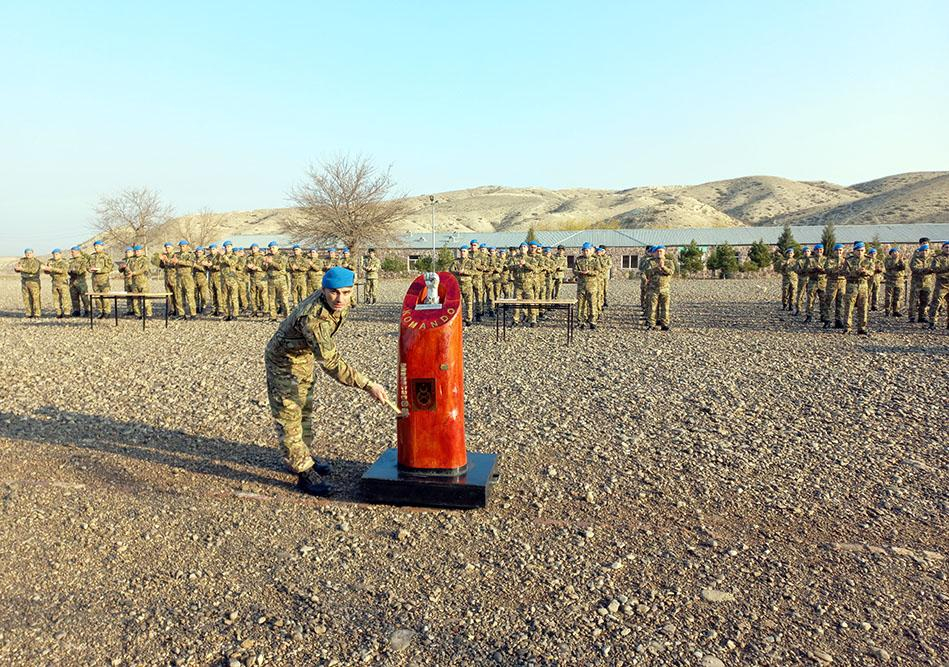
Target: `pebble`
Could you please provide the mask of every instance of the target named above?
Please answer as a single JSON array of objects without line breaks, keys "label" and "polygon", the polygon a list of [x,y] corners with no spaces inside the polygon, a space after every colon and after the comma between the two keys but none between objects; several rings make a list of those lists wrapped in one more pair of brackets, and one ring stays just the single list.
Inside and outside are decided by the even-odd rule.
[{"label": "pebble", "polygon": [[707,655],[702,657],[701,663],[701,667],[725,667],[724,662],[720,659],[714,656]]},{"label": "pebble", "polygon": [[389,647],[396,652],[401,652],[407,649],[413,641],[416,635],[415,631],[408,629],[397,629],[390,635],[389,642]]},{"label": "pebble", "polygon": [[703,588],[701,591],[701,595],[702,599],[708,602],[716,603],[728,601],[733,601],[736,599],[734,593],[726,592],[710,588]]}]

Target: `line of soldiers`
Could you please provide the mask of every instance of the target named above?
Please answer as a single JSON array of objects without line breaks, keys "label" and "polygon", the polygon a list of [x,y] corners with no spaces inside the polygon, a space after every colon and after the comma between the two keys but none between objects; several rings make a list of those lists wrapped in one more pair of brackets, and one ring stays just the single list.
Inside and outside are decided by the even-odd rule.
[{"label": "line of soldiers", "polygon": [[[799,315],[803,306],[806,324],[812,321],[816,309],[825,329],[833,327],[847,333],[852,329],[854,314],[856,310],[858,334],[869,336],[869,312],[878,310],[881,283],[883,287],[883,316],[901,317],[908,271],[909,275],[908,321],[927,324],[930,329],[935,329],[940,312],[949,308],[949,242],[942,243],[942,253],[932,254],[928,239],[924,236],[908,261],[899,248],[893,247],[883,254],[859,241],[854,243],[852,252],[846,255],[844,245],[838,243],[833,246],[830,256],[825,256],[823,245],[819,243],[812,248],[802,247],[802,257],[795,258],[793,249],[787,249],[785,258],[776,266],[782,277],[782,309]],[[833,309],[833,325],[830,317]]]},{"label": "line of soldiers", "polygon": [[[247,249],[235,247],[231,241],[192,249],[186,240],[179,241],[177,248],[169,242],[164,244],[162,252],[149,259],[140,245],[126,248],[124,258],[117,263],[106,253],[104,243],[98,240],[93,243],[93,254],[85,253],[80,246],[74,246],[67,261],[57,247],[44,266],[29,247],[13,269],[21,275],[23,301],[27,317],[41,317],[40,274],[51,275],[54,306],[57,318],[87,315],[90,308],[89,292],[111,292],[111,277],[116,271],[122,275],[125,292],[133,294],[148,293],[150,270],[156,267],[162,271],[164,288],[170,295],[170,316],[193,320],[198,314],[211,313],[232,322],[242,313],[276,320],[278,313],[288,314],[295,305],[320,288],[323,274],[335,265],[357,272],[349,248],[327,248],[323,258],[315,248],[305,253],[300,246],[294,245],[289,255],[283,253],[275,240],[269,243],[265,252],[255,243]],[[370,248],[361,265],[365,281],[365,302],[377,302],[377,287],[381,262]],[[126,316],[141,316],[142,300],[146,315],[152,315],[152,303],[146,299],[128,298]],[[97,304],[100,319],[111,313],[111,301],[99,296]],[[68,294],[71,311],[66,300]]]}]

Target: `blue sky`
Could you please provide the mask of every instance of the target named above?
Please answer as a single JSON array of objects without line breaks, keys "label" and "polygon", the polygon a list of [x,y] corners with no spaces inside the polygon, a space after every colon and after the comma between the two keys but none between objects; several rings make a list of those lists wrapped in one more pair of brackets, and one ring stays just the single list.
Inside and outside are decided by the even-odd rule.
[{"label": "blue sky", "polygon": [[639,185],[688,184],[752,174],[852,183],[902,171],[949,169],[949,2],[868,2],[494,2],[78,3],[3,3],[0,14],[0,81],[4,91],[0,112],[0,254],[15,254],[29,243],[41,252],[88,237],[94,204],[100,195],[142,185],[157,190],[180,214],[202,208],[233,210],[287,205],[286,193],[310,163],[343,152],[360,153],[392,168],[401,189],[416,194],[482,185],[625,188]]}]

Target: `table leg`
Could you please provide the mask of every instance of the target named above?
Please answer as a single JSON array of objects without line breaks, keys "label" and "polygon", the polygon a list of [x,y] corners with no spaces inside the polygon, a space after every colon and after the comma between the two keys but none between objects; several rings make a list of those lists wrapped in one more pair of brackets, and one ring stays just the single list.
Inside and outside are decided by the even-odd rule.
[{"label": "table leg", "polygon": [[119,320],[118,313],[118,297],[116,297],[112,300],[114,301],[114,306],[115,324],[116,328],[118,325],[118,318]]},{"label": "table leg", "polygon": [[166,293],[165,300],[165,328],[169,327],[168,326],[169,312],[169,297]]},{"label": "table leg", "polygon": [[140,307],[142,322],[142,326],[144,332],[145,329],[146,321],[144,303],[145,305],[145,298],[140,296]]},{"label": "table leg", "polygon": [[509,304],[504,304],[504,308],[502,326],[502,340],[506,342],[507,320],[507,316],[508,312]]},{"label": "table leg", "polygon": [[95,300],[90,297],[89,305],[90,327],[91,329],[94,328],[94,314]]},{"label": "table leg", "polygon": [[[500,338],[500,324],[499,317],[496,316],[496,343],[499,342]],[[503,305],[502,303],[501,310],[503,314]],[[496,315],[498,315],[497,312]]]}]

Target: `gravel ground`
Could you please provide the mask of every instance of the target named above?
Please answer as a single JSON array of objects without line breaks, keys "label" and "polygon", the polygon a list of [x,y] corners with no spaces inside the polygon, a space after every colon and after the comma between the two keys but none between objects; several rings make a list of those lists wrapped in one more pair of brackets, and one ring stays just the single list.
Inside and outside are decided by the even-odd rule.
[{"label": "gravel ground", "polygon": [[[335,462],[338,497],[328,502],[298,494],[283,471],[266,406],[262,350],[275,325],[260,321],[151,323],[145,333],[136,325],[19,319],[19,284],[0,280],[0,334],[5,358],[0,389],[0,663],[30,665],[471,665],[637,665],[946,664],[949,648],[947,399],[949,331],[930,333],[874,315],[870,340],[806,328],[779,312],[779,281],[684,281],[674,284],[674,332],[645,332],[633,327],[639,284],[614,281],[605,327],[581,333],[568,349],[560,323],[509,333],[507,343],[495,344],[493,324],[465,331],[468,449],[501,453],[501,480],[488,510],[463,512],[372,506],[359,501],[358,476],[396,436],[391,414],[364,395],[320,376],[315,407],[318,452]],[[360,307],[338,338],[344,356],[394,391],[398,308],[405,282],[384,282],[381,306]]]}]

